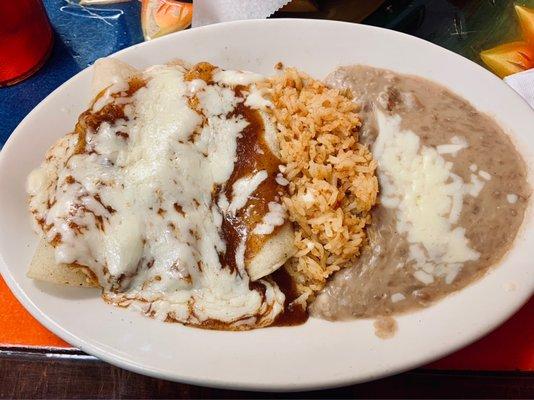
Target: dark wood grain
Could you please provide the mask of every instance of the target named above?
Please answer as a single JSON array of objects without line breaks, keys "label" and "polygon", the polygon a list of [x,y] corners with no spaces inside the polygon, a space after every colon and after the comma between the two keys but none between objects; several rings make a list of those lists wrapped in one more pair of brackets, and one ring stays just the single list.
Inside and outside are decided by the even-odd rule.
[{"label": "dark wood grain", "polygon": [[16,354],[0,356],[0,399],[35,398],[115,398],[119,399],[142,398],[294,398],[534,398],[534,373],[513,373],[443,372],[418,370],[368,383],[330,390],[288,394],[256,393],[213,389],[164,381],[135,374],[96,360],[49,358],[28,354]]}]

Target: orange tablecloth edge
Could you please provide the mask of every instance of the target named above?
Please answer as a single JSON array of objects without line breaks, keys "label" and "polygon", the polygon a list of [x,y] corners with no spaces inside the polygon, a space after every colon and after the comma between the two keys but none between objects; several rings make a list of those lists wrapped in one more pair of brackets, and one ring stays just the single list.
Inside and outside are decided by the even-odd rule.
[{"label": "orange tablecloth edge", "polygon": [[[447,357],[426,366],[425,368],[455,370],[467,370],[534,371],[534,298],[532,298],[522,309],[503,325],[493,332],[475,343]],[[45,348],[50,350],[72,348],[69,344],[60,339],[37,322],[22,306],[12,294],[2,278],[0,278],[0,346],[10,347],[28,347]]]}]

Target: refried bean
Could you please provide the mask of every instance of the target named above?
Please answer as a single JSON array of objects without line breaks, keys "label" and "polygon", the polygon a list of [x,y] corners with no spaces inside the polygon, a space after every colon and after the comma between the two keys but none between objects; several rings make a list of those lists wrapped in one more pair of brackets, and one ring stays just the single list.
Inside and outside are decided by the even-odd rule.
[{"label": "refried bean", "polygon": [[462,226],[471,247],[481,254],[477,261],[466,261],[451,284],[437,278],[432,284],[425,284],[415,278],[409,260],[409,243],[404,234],[397,233],[395,209],[378,206],[373,211],[373,222],[368,229],[369,242],[359,258],[354,261],[354,265],[337,273],[311,306],[311,315],[331,320],[385,316],[425,307],[454,291],[460,290],[483,275],[503,258],[512,245],[523,219],[531,191],[527,178],[526,165],[510,139],[490,117],[478,111],[466,101],[439,85],[424,79],[364,66],[350,66],[339,68],[327,77],[327,83],[333,87],[352,90],[356,102],[360,104],[363,124],[359,139],[371,146],[378,134],[373,110],[377,108],[390,115],[397,114],[402,118],[401,128],[413,131],[419,136],[421,145],[434,146],[450,144],[454,136],[465,138],[468,146],[455,154],[442,154],[444,159],[453,163],[452,171],[467,182],[474,170],[481,175],[491,174],[491,179],[485,180],[483,189],[476,197],[464,196],[462,210],[456,226]]}]

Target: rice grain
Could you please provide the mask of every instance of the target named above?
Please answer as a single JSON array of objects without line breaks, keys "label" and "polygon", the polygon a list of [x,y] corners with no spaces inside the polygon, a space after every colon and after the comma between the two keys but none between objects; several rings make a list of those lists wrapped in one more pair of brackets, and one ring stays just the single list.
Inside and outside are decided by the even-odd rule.
[{"label": "rice grain", "polygon": [[370,211],[377,201],[378,183],[375,173],[376,163],[367,147],[357,142],[360,123],[356,105],[347,93],[329,88],[322,83],[292,68],[286,68],[268,82],[274,106],[272,114],[277,124],[282,162],[286,165],[281,171],[288,182],[288,193],[283,200],[296,231],[295,238],[296,255],[284,266],[297,283],[297,289],[303,298],[313,299],[315,293],[322,289],[331,274],[346,266],[348,262],[358,256],[366,238],[365,227],[371,222]]}]

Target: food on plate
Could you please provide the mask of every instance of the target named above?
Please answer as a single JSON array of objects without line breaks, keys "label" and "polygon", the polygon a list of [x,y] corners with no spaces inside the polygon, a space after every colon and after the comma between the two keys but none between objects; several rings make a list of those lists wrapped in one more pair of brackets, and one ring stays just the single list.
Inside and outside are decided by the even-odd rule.
[{"label": "food on plate", "polygon": [[294,279],[301,298],[311,301],[316,293],[323,288],[329,276],[343,267],[359,253],[366,240],[365,228],[371,222],[370,211],[376,201],[378,190],[378,183],[375,173],[376,164],[368,148],[357,141],[360,124],[357,105],[345,93],[329,88],[323,83],[294,69],[290,68],[268,81],[274,106],[273,115],[277,123],[283,172],[288,184],[288,191],[283,200],[295,229],[297,254],[286,264],[286,269]]},{"label": "food on plate", "polygon": [[[29,276],[59,283],[102,287],[104,300],[122,307],[134,308],[154,318],[207,328],[239,330],[278,324],[291,324],[306,319],[306,302],[295,289],[295,283],[285,270],[277,271],[296,251],[293,227],[285,205],[287,190],[295,190],[295,183],[288,184],[283,171],[292,166],[281,164],[281,142],[273,114],[273,91],[263,76],[248,72],[223,70],[205,62],[190,66],[181,61],[139,70],[109,58],[96,63],[93,84],[96,95],[88,110],[81,114],[74,132],[67,135],[49,150],[42,165],[29,176],[30,210],[43,237],[30,267]],[[349,112],[354,108],[346,98],[344,108],[336,114],[342,120],[350,117],[349,126],[357,127],[357,117]],[[339,156],[337,143],[332,143],[322,157]],[[324,134],[341,135],[339,128],[318,125]],[[356,146],[353,138],[346,146],[347,151]],[[345,155],[345,163],[361,155]],[[367,151],[365,163],[373,164]]]},{"label": "food on plate", "polygon": [[368,230],[369,244],[352,266],[341,271],[331,280],[312,306],[312,314],[329,319],[388,315],[429,305],[449,293],[461,289],[481,276],[492,266],[499,262],[512,245],[522,222],[531,192],[527,179],[527,167],[510,139],[492,119],[476,110],[467,102],[443,87],[424,79],[365,66],[341,67],[327,77],[326,82],[336,88],[351,90],[361,107],[362,129],[360,135],[362,142],[369,145],[377,162],[381,194],[380,205],[373,210],[373,223]]},{"label": "food on plate", "polygon": [[56,263],[67,265],[63,271],[75,268],[87,275],[89,283],[102,286],[105,300],[123,307],[137,308],[156,319],[171,320],[208,328],[241,329],[270,325],[283,310],[284,295],[272,279],[261,279],[281,266],[293,253],[293,233],[281,203],[284,187],[277,182],[279,161],[274,126],[266,112],[269,103],[254,85],[262,76],[238,71],[223,71],[205,62],[191,67],[178,63],[153,67],[141,72],[109,60],[96,65],[95,85],[103,87],[87,111],[80,116],[74,132],[61,139],[48,153],[42,166],[31,174],[28,181],[31,211],[44,240],[33,264],[49,270],[42,262],[47,249],[54,252]]},{"label": "food on plate", "polygon": [[62,284],[102,288],[103,298],[111,304],[139,311],[155,319],[211,329],[239,330],[304,323],[310,314],[324,319],[375,318],[377,336],[390,338],[398,327],[390,315],[423,307],[473,282],[504,257],[520,228],[531,193],[526,166],[510,139],[493,120],[474,109],[470,104],[439,85],[420,78],[364,66],[339,67],[323,83],[295,69],[279,66],[271,78],[250,72],[222,69],[206,62],[190,65],[180,60],[141,71],[115,59],[103,59],[94,65],[93,99],[87,111],[81,114],[74,130],[50,148],[42,165],[28,176],[29,208],[41,239],[27,275],[31,278]]}]

